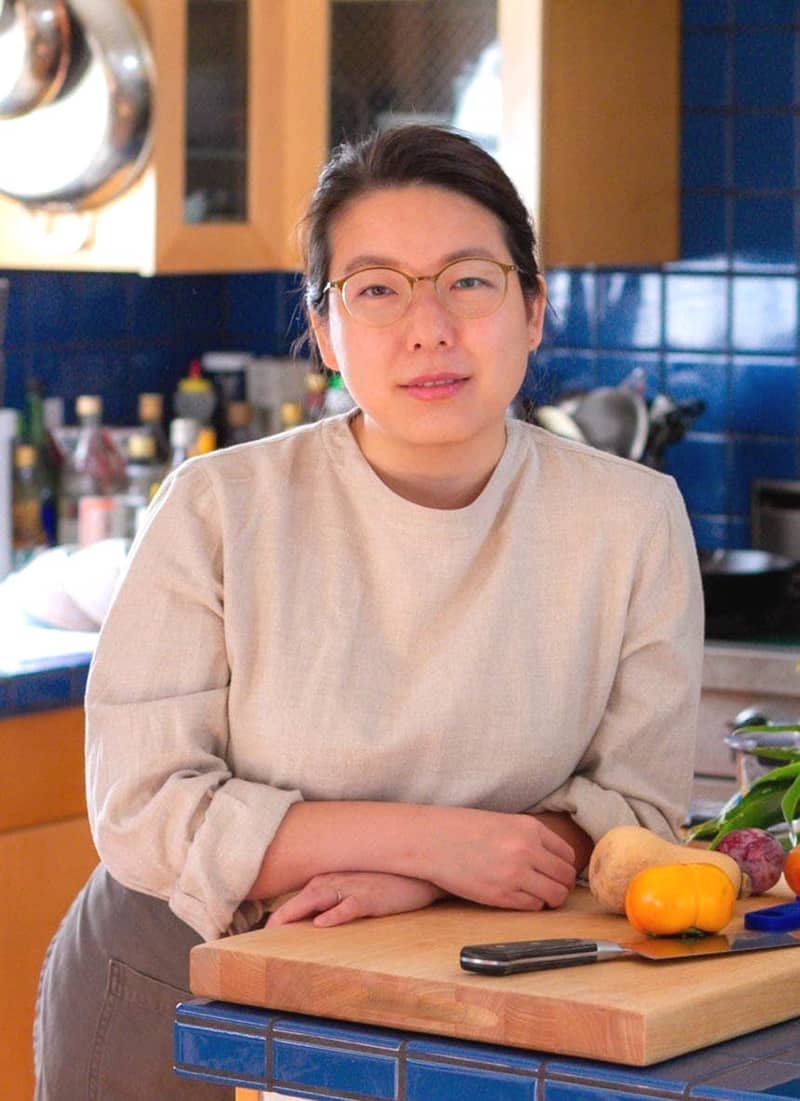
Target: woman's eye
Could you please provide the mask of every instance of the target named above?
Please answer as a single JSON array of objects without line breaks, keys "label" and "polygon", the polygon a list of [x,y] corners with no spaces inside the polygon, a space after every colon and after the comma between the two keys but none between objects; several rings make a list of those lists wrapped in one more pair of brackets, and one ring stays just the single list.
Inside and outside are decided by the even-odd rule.
[{"label": "woman's eye", "polygon": [[365,297],[372,298],[388,296],[396,293],[389,287],[382,284],[370,284],[358,290],[359,297]]},{"label": "woman's eye", "polygon": [[463,276],[456,280],[451,286],[451,291],[457,291],[475,289],[481,289],[490,285],[483,277],[476,276]]}]

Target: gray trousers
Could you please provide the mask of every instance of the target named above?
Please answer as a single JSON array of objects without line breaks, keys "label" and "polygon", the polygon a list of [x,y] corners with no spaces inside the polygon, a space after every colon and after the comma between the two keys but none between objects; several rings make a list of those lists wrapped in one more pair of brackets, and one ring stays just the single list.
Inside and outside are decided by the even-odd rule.
[{"label": "gray trousers", "polygon": [[170,911],[166,903],[117,884],[102,865],[96,869],[66,915],[47,952],[42,971],[34,1034],[34,1047],[37,1078],[35,1101],[232,1101],[234,1089],[178,1078],[172,1070],[174,1009],[177,1003],[193,996],[188,991],[189,950],[202,939]]}]

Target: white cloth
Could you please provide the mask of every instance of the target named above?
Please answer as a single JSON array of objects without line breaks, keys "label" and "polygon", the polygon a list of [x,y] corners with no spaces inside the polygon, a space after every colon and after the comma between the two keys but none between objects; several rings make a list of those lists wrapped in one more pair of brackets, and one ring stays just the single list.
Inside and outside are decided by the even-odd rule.
[{"label": "white cloth", "polygon": [[127,571],[101,632],[87,691],[87,780],[90,817],[98,850],[112,874],[127,886],[167,899],[175,913],[207,939],[250,926],[264,906],[243,901],[285,812],[297,800],[355,799],[450,804],[505,811],[565,810],[595,839],[616,824],[638,822],[668,837],[688,803],[702,662],[702,594],[696,554],[683,503],[672,478],[510,420],[507,446],[485,489],[471,505],[451,511],[421,507],[391,492],[362,457],[345,416],[189,461],[165,482],[131,553]]}]

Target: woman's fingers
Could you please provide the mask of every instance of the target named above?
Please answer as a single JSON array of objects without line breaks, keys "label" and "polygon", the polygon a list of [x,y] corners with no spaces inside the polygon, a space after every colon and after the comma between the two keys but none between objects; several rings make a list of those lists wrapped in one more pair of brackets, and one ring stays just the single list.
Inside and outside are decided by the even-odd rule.
[{"label": "woman's fingers", "polygon": [[339,908],[344,901],[341,889],[332,883],[316,883],[312,882],[273,912],[267,922],[267,926],[275,926],[300,920]]}]

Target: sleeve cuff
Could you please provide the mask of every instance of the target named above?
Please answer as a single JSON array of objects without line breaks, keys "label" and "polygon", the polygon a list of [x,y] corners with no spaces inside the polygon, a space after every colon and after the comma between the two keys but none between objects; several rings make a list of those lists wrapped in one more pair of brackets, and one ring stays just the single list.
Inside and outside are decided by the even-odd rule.
[{"label": "sleeve cuff", "polygon": [[245,900],[246,895],[258,875],[264,855],[288,809],[303,798],[299,791],[285,791],[232,778],[214,794],[203,822],[195,836],[182,872],[169,901],[170,909],[207,941],[252,928],[267,910],[265,902]]}]

